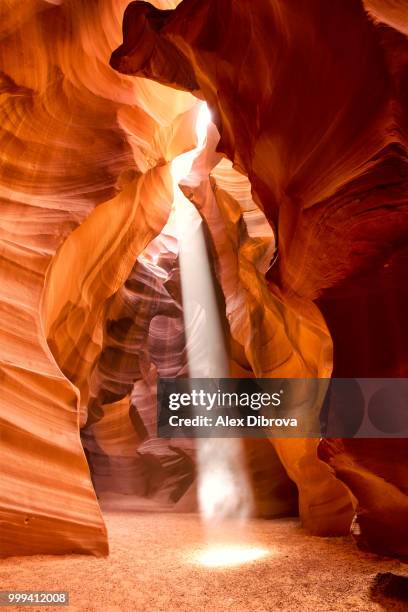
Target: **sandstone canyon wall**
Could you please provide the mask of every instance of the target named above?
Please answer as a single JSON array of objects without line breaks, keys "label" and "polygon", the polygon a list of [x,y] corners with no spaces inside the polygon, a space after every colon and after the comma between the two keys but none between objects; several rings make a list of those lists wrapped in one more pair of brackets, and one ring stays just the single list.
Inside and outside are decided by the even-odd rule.
[{"label": "sandstone canyon wall", "polygon": [[52,3],[37,0],[25,3],[9,2],[1,4],[0,94],[1,98],[1,334],[1,467],[0,522],[2,555],[18,554],[78,552],[107,553],[107,536],[79,436],[81,397],[84,402],[88,375],[101,348],[105,302],[126,282],[138,255],[164,225],[173,196],[168,161],[194,143],[193,131],[188,127],[194,102],[191,96],[118,75],[109,66],[110,51],[119,43],[124,2],[74,2]]},{"label": "sandstone canyon wall", "polygon": [[[204,220],[220,297],[232,377],[407,376],[406,279],[407,195],[408,11],[401,0],[262,0],[199,0],[139,2],[116,0],[7,1],[0,8],[1,212],[1,373],[0,524],[1,554],[108,552],[107,536],[95,491],[143,496],[173,508],[195,508],[194,442],[158,440],[155,433],[156,377],[188,375],[176,238],[167,224],[173,199],[171,160],[196,146],[197,100],[206,100],[214,117],[206,146],[181,186]],[[408,474],[406,441],[340,440],[266,440],[245,442],[258,516],[282,516],[299,511],[304,526],[315,535],[348,534],[356,506],[361,545],[389,554],[408,555]]]},{"label": "sandstone canyon wall", "polygon": [[[131,2],[124,15],[124,42],[112,55],[111,64],[122,73],[140,75],[206,98],[221,136],[217,150],[227,156],[250,180],[253,196],[276,232],[279,258],[268,274],[270,294],[265,302],[279,298],[287,319],[295,312],[296,334],[280,337],[268,355],[271,367],[265,373],[272,376],[282,372],[295,376],[322,375],[322,361],[310,335],[305,339],[303,328],[320,329],[319,346],[326,331],[313,304],[318,299],[334,340],[334,369],[336,376],[406,376],[406,343],[400,341],[406,329],[401,312],[408,305],[405,273],[407,226],[407,162],[408,42],[405,36],[408,12],[403,2],[281,1],[251,3],[235,0],[185,0],[173,11],[159,11],[145,2]],[[407,517],[407,441],[355,441],[348,443],[322,442],[319,456],[331,465],[339,480],[346,484],[358,501],[357,516],[362,541],[383,552],[405,555],[408,550]],[[302,483],[325,480],[309,471],[313,463],[303,448],[295,462],[298,442],[282,441],[275,444],[290,475],[298,484],[302,501]],[[381,270],[391,267],[391,282],[382,282]],[[355,478],[342,468],[344,462],[351,464]],[[284,362],[274,351],[289,349]],[[296,351],[303,361],[296,366],[291,359]],[[391,469],[397,456],[402,465],[396,472]],[[389,496],[389,505],[379,506],[381,496]],[[307,349],[317,359],[311,366]],[[298,478],[293,465],[304,470]],[[267,328],[276,334],[276,324]],[[250,361],[256,373],[256,358]],[[371,307],[378,314],[370,318]]]}]

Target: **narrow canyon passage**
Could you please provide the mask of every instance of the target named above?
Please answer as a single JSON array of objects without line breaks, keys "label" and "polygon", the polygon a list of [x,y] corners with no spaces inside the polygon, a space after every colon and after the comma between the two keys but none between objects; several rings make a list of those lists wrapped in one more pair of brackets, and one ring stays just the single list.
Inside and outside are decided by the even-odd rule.
[{"label": "narrow canyon passage", "polygon": [[[405,0],[182,0],[6,0],[0,8],[0,607],[12,591],[69,592],[69,610],[141,612],[207,610],[313,612],[407,610],[408,598],[408,10]],[[34,611],[58,608],[32,605]]]}]

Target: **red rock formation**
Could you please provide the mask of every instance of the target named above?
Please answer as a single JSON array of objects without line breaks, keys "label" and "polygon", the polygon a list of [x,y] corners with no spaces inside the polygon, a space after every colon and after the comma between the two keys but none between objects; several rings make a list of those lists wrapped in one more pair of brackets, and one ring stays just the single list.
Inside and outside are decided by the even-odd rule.
[{"label": "red rock formation", "polygon": [[164,224],[173,195],[167,162],[193,143],[192,130],[183,129],[192,118],[190,111],[195,101],[191,96],[118,75],[107,65],[112,50],[120,41],[120,25],[125,3],[107,0],[89,4],[74,2],[53,3],[31,0],[25,3],[10,1],[0,7],[1,195],[2,200],[0,262],[1,284],[1,371],[0,522],[1,554],[88,552],[106,554],[107,536],[79,437],[79,398],[85,399],[88,376],[101,349],[105,303],[127,279],[138,255]]},{"label": "red rock formation", "polygon": [[164,231],[139,257],[128,279],[111,301],[107,309],[102,350],[89,379],[90,395],[87,405],[88,418],[86,426],[82,431],[82,440],[87,451],[92,470],[94,485],[99,495],[105,492],[121,493],[148,498],[154,504],[172,506],[182,497],[194,480],[195,472],[192,456],[193,442],[181,440],[175,441],[159,440],[156,435],[156,385],[158,376],[174,378],[187,375],[187,363],[181,300],[177,244],[175,238]]},{"label": "red rock formation", "polygon": [[[359,501],[357,522],[353,526],[352,531],[361,548],[372,550],[380,554],[408,557],[408,485],[407,462],[407,441],[402,439],[393,440],[391,445],[388,440],[368,439],[325,440],[320,443],[319,456],[333,468],[336,476],[346,484]],[[388,456],[391,450],[392,456]]]},{"label": "red rock formation", "polygon": [[[167,221],[173,197],[169,162],[195,144],[196,97],[208,100],[219,134],[212,128],[210,141],[183,187],[207,224],[216,276],[224,305],[233,376],[329,376],[334,362],[335,375],[406,375],[407,345],[400,337],[408,296],[402,288],[407,228],[407,20],[403,0],[264,0],[185,0],[175,9],[178,0],[131,3],[124,17],[124,44],[110,56],[121,41],[120,29],[127,0],[9,0],[0,6],[1,214],[0,226],[1,394],[0,554],[107,552],[106,532],[94,490],[143,495],[177,508],[194,506],[193,443],[170,445],[154,436],[156,374],[182,376],[187,374],[174,237],[163,235],[152,243]],[[406,495],[406,441],[399,442],[400,469],[391,472],[394,442],[327,441],[319,446],[314,440],[247,441],[246,452],[258,513],[264,517],[292,513],[297,500],[290,478],[298,485],[301,519],[313,534],[345,533],[349,527],[356,497],[361,538],[368,546],[390,554],[404,554]],[[93,483],[80,439],[80,426]]]},{"label": "red rock formation", "polygon": [[[207,150],[202,157],[197,159],[188,182],[184,182],[183,190],[195,204],[208,224],[216,263],[216,271],[225,299],[225,308],[232,340],[232,357],[241,367],[232,366],[232,371],[236,376],[254,375],[260,377],[276,377],[283,376],[304,377],[314,375],[327,376],[331,366],[331,348],[329,335],[319,312],[310,301],[286,299],[280,291],[271,292],[264,277],[273,259],[275,247],[274,235],[264,215],[255,205],[248,180],[232,168],[232,164],[223,159],[211,172],[212,165],[219,159],[210,157]],[[317,440],[275,440],[273,445],[290,478],[297,484],[299,491],[299,511],[303,523],[314,535],[342,534],[348,531],[354,508],[348,493],[316,456]],[[206,178],[210,170],[212,182]]]},{"label": "red rock formation", "polygon": [[363,0],[364,5],[369,14],[372,15],[377,22],[386,24],[408,35],[408,24],[406,3],[402,0]]},{"label": "red rock formation", "polygon": [[[225,0],[185,0],[173,11],[160,11],[145,2],[131,2],[124,15],[124,43],[112,54],[111,65],[121,72],[145,77],[194,93],[208,102],[221,137],[218,147],[250,180],[254,201],[260,205],[277,232],[279,259],[269,274],[269,303],[279,299],[281,317],[296,320],[296,333],[283,332],[270,352],[255,350],[255,359],[247,356],[256,374],[259,355],[267,355],[270,376],[277,372],[295,376],[321,375],[325,355],[318,350],[328,333],[312,302],[318,298],[334,341],[335,375],[406,375],[407,343],[398,341],[398,316],[408,305],[401,262],[408,229],[407,187],[407,73],[408,43],[405,37],[408,10],[399,0],[366,0],[363,5],[353,0],[252,2]],[[362,534],[373,547],[387,536],[374,534],[386,527],[390,534],[387,552],[399,554],[406,549],[397,542],[403,531],[406,485],[379,511],[376,507],[378,496],[387,494],[387,486],[380,474],[388,471],[393,458],[393,441],[354,442],[338,450],[328,442],[322,444],[320,453],[359,501],[358,515]],[[315,450],[297,452],[295,440],[281,443],[280,454],[290,475],[301,485],[315,487],[315,499],[322,499],[319,485],[327,478],[311,471]],[[382,286],[373,287],[380,268],[393,261],[391,288],[396,299],[393,307]],[[389,312],[370,320],[358,304],[369,304],[372,298],[382,300]],[[336,455],[347,458],[362,477],[354,479],[337,467]],[[379,338],[393,337],[386,366],[383,359],[384,343],[378,344],[377,325],[384,327]],[[350,313],[347,321],[338,311],[340,306]],[[279,350],[287,353],[286,362],[278,358]],[[227,214],[232,215],[233,202],[229,199]],[[400,470],[407,475],[406,458]],[[301,357],[294,368],[293,356]],[[268,304],[264,312],[274,312]],[[297,478],[292,466],[300,470]]]}]

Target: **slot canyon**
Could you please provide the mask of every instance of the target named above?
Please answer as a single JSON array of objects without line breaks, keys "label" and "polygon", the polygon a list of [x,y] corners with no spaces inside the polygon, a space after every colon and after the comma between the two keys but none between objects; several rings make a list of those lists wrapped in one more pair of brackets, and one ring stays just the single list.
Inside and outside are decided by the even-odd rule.
[{"label": "slot canyon", "polygon": [[[0,335],[0,592],[69,592],[69,610],[112,611],[223,610],[273,611],[408,610],[408,63],[408,2],[399,0],[155,0],[150,3],[125,0],[0,0]],[[362,436],[165,437],[158,431],[158,385],[164,379],[235,379],[253,384],[266,379],[382,379],[406,384],[400,411],[404,436],[386,428],[374,402],[366,402],[374,433]],[[355,434],[366,417],[364,397],[343,407]],[[30,609],[53,610],[58,607],[32,604]]]}]

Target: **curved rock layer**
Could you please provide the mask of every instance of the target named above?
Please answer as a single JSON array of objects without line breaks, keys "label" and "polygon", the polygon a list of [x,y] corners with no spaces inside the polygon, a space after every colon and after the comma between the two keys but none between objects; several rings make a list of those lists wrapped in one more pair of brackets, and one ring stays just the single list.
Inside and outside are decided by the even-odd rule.
[{"label": "curved rock layer", "polygon": [[407,35],[408,33],[408,24],[406,3],[402,0],[363,0],[364,5],[369,14],[374,18],[376,22],[386,24],[398,30]]},{"label": "curved rock layer", "polygon": [[101,495],[105,492],[126,494],[149,499],[156,508],[168,507],[179,501],[195,479],[192,442],[159,440],[156,436],[156,393],[157,375],[174,378],[187,375],[186,347],[182,314],[177,242],[174,237],[165,231],[142,252],[125,284],[116,294],[107,309],[102,350],[90,377],[90,398],[88,402],[88,417],[86,426],[82,431],[82,439],[88,452],[96,491]]},{"label": "curved rock layer", "polygon": [[[269,361],[268,374],[307,375],[321,375],[323,338],[330,335],[312,301],[318,299],[334,341],[334,370],[336,375],[407,376],[407,342],[400,339],[400,316],[408,306],[403,262],[408,229],[407,184],[408,67],[407,7],[399,0],[339,0],[248,2],[241,0],[184,0],[174,11],[160,11],[145,2],[132,2],[124,12],[123,43],[112,55],[111,65],[122,73],[143,76],[178,89],[192,91],[207,101],[221,136],[218,147],[250,180],[254,201],[261,207],[277,233],[278,260],[268,274],[270,292],[265,310],[276,324],[273,302],[280,301],[279,316],[297,321],[293,335],[289,324],[269,351],[244,352],[256,375],[261,354]],[[322,443],[319,453],[358,500],[358,522],[362,540],[380,548],[388,536],[387,554],[405,554],[408,539],[401,540],[405,523],[407,458],[404,454],[397,490],[382,507],[377,500],[393,491],[383,476],[393,464],[394,441],[355,441],[351,443]],[[296,480],[294,465],[300,470],[300,484],[314,482],[311,467],[317,449],[301,452],[297,460],[293,443],[283,442],[279,451],[290,475]],[[376,316],[369,317],[370,301],[380,298],[385,308],[375,307]],[[341,466],[343,457],[360,476],[354,479]],[[392,263],[392,271],[380,287],[374,283]],[[269,334],[279,334],[280,326],[268,327]],[[400,441],[401,448],[408,451],[408,441]],[[283,366],[278,352],[287,353]],[[339,308],[349,313],[346,321]],[[304,338],[304,325],[310,336]]]},{"label": "curved rock layer", "polygon": [[407,463],[407,440],[397,439],[392,441],[392,458],[387,458],[391,448],[388,440],[366,439],[358,440],[351,439],[347,440],[325,440],[320,443],[318,456],[332,467],[336,476],[346,484],[359,501],[358,520],[354,523],[352,531],[359,545],[364,549],[373,550],[379,554],[392,555],[408,558],[408,486]]},{"label": "curved rock layer", "polygon": [[[22,3],[11,0],[0,7],[1,216],[1,354],[0,536],[2,555],[79,552],[106,553],[108,548],[106,531],[91,481],[79,434],[79,400],[86,398],[87,377],[101,348],[105,304],[129,276],[137,256],[165,224],[172,198],[172,187],[167,162],[195,142],[190,128],[195,98],[142,80],[120,76],[108,66],[110,54],[120,40],[121,21],[126,2],[105,0],[89,3],[75,1],[53,3],[36,0]],[[163,2],[162,7],[175,7]]]},{"label": "curved rock layer", "polygon": [[[182,314],[181,291],[178,255],[177,224],[172,216],[161,234],[142,252],[125,284],[116,294],[107,309],[102,350],[90,377],[90,394],[87,425],[82,431],[82,437],[90,464],[95,487],[105,506],[107,493],[117,493],[135,497],[120,501],[136,508],[177,509],[197,509],[196,494],[191,490],[195,479],[193,442],[184,440],[164,441],[156,438],[156,377],[179,377],[188,375],[187,350],[195,349],[186,342]],[[268,441],[255,440],[245,446],[250,478],[253,484],[257,515],[270,517],[297,513],[298,502],[296,488],[287,475],[276,453]],[[214,171],[224,178],[226,192],[246,229],[242,238],[255,274],[256,265],[266,269],[274,252],[273,233],[263,214],[253,204],[247,179],[233,170],[230,165],[219,164]],[[236,266],[233,251],[224,250],[223,256],[214,252],[215,264],[231,276],[230,281],[240,289],[241,298],[234,296],[230,300],[221,275],[219,279],[227,301],[226,313],[229,324],[225,332],[231,344],[231,371],[234,375],[249,376],[252,372],[243,347],[229,332],[241,310],[247,309],[245,294],[232,272]],[[200,180],[206,188],[205,193],[194,195],[209,227],[210,235],[217,239],[216,228],[225,235],[226,227],[213,215],[210,219],[204,210],[206,201],[216,204],[213,194],[216,185],[209,180],[209,172],[220,156],[214,154],[215,140],[211,137],[207,147],[193,168],[192,181]],[[239,250],[241,241],[236,223],[229,232],[234,237]],[[195,344],[195,328],[188,330],[189,343]],[[230,306],[235,302],[236,315],[230,315]],[[240,323],[249,329],[244,315]],[[222,246],[218,234],[217,244]]]},{"label": "curved rock layer", "polygon": [[[169,219],[173,195],[170,161],[195,146],[197,98],[208,101],[217,129],[210,127],[207,145],[181,187],[198,209],[205,224],[222,305],[232,376],[330,376],[334,362],[335,375],[407,376],[408,344],[400,339],[408,298],[404,288],[407,226],[407,22],[402,0],[264,0],[183,0],[132,3],[124,13],[128,0],[9,0],[0,7],[1,217],[0,221],[1,445],[0,528],[1,554],[107,552],[106,532],[95,494],[116,493],[149,499],[158,507],[195,508],[194,444],[190,441],[163,441],[155,437],[156,377],[188,375],[176,238]],[[357,499],[359,542],[388,554],[406,554],[406,441],[398,442],[399,469],[392,473],[394,441],[329,441],[289,440],[245,441],[246,458],[258,515],[271,517],[296,513],[298,504],[303,523],[313,534],[344,534],[349,530]]]},{"label": "curved rock layer", "polygon": [[[331,370],[331,347],[330,336],[317,308],[307,299],[288,300],[280,291],[271,291],[265,279],[265,274],[274,260],[275,246],[274,235],[265,217],[253,201],[248,180],[232,168],[232,163],[223,160],[211,171],[214,162],[207,152],[195,161],[190,179],[183,185],[184,192],[196,205],[207,224],[211,240],[217,276],[225,298],[225,306],[232,342],[232,357],[251,375],[262,377],[287,377],[328,376]],[[346,489],[317,457],[317,440],[276,440],[272,441],[277,454],[290,478],[296,483],[299,491],[299,511],[304,526],[317,535],[333,535],[347,533],[353,514],[353,504]],[[237,376],[245,376],[233,363],[231,372]],[[204,178],[211,172],[211,181]]]}]

